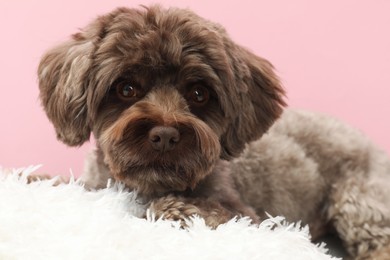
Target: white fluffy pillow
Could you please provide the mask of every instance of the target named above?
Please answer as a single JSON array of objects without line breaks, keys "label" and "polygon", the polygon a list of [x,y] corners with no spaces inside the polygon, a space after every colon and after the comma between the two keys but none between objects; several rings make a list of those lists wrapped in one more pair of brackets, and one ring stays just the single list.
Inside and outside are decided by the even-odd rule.
[{"label": "white fluffy pillow", "polygon": [[176,223],[160,220],[156,221],[137,218],[144,212],[144,208],[136,203],[134,194],[126,190],[123,185],[116,183],[105,189],[94,191],[87,191],[75,181],[54,187],[53,180],[36,182],[28,185],[25,177],[38,167],[29,167],[21,174],[22,170],[13,170],[10,174],[0,169],[0,259],[198,259],[279,259],[312,259],[319,260],[333,258],[325,254],[326,250],[324,246],[310,243],[307,227],[286,224],[281,217],[267,219],[258,226],[251,226],[246,219],[232,220],[228,223],[220,226],[215,230],[210,230],[200,218],[194,218],[192,226],[187,230],[180,229]]}]

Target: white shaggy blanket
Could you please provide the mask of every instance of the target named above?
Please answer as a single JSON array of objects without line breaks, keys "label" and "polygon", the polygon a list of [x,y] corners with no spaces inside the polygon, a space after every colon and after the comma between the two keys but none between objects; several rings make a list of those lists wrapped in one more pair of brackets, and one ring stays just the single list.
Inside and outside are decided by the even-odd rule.
[{"label": "white shaggy blanket", "polygon": [[234,220],[220,226],[215,230],[210,230],[200,218],[194,218],[191,227],[187,230],[182,230],[174,222],[137,218],[145,210],[137,204],[133,193],[128,191],[120,184],[115,184],[108,188],[97,191],[86,191],[77,181],[53,187],[53,181],[39,181],[27,185],[26,176],[37,169],[29,166],[21,175],[22,170],[13,170],[10,174],[0,169],[0,259],[198,259],[286,259],[290,260],[295,259],[333,259],[326,252],[324,245],[315,245],[310,242],[307,227],[286,224],[281,217],[271,218],[256,226],[250,225],[246,219]]}]

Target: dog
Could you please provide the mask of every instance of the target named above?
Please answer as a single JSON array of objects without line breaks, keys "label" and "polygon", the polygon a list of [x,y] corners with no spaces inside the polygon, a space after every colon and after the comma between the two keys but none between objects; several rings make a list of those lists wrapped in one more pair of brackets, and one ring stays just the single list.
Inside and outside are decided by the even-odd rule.
[{"label": "dog", "polygon": [[271,63],[232,41],[223,27],[200,17],[189,10],[151,6],[138,9],[119,8],[96,19],[70,39],[48,51],[42,58],[38,70],[40,98],[46,114],[54,126],[58,139],[70,146],[78,146],[89,140],[91,132],[96,140],[96,149],[89,158],[82,180],[89,188],[104,188],[109,178],[121,181],[128,187],[135,190],[157,217],[182,221],[195,214],[204,218],[207,225],[215,228],[236,216],[247,216],[256,224],[270,215],[284,215],[288,221],[301,221],[309,226],[313,239],[330,232],[337,233],[351,257],[355,259],[390,259],[390,196],[387,190],[390,183],[390,161],[386,153],[377,148],[359,132],[328,116],[286,108],[285,92]]}]

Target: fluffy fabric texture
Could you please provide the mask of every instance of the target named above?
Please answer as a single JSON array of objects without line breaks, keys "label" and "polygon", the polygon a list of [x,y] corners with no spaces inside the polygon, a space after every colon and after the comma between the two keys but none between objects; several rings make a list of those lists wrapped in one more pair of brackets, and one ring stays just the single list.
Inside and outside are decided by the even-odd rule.
[{"label": "fluffy fabric texture", "polygon": [[214,259],[317,259],[335,259],[326,254],[325,244],[315,245],[311,243],[307,227],[301,227],[297,224],[286,224],[281,216],[265,220],[258,226],[250,225],[248,219],[232,220],[214,230],[209,229],[201,218],[194,218],[188,230],[180,229],[177,223],[160,220],[143,219],[138,217],[144,213],[144,207],[137,203],[134,193],[128,191],[119,183],[115,183],[104,189],[96,191],[87,191],[76,181],[53,187],[54,180],[37,181],[27,185],[27,176],[38,168],[30,167],[23,170],[14,170],[10,172],[0,169],[0,259]]}]

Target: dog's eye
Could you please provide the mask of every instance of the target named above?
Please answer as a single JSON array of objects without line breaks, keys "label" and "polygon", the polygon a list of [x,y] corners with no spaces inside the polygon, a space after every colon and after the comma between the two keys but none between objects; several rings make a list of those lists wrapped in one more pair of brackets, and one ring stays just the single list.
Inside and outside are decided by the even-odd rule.
[{"label": "dog's eye", "polygon": [[121,83],[116,86],[116,92],[119,98],[120,98],[126,101],[131,100],[134,98],[140,98],[142,95],[142,91],[141,93],[140,88],[133,84],[126,82],[122,83]]},{"label": "dog's eye", "polygon": [[191,104],[195,105],[196,106],[201,106],[205,105],[208,101],[210,97],[209,91],[208,91],[206,87],[202,86],[203,85],[195,84],[187,94],[187,98]]}]

